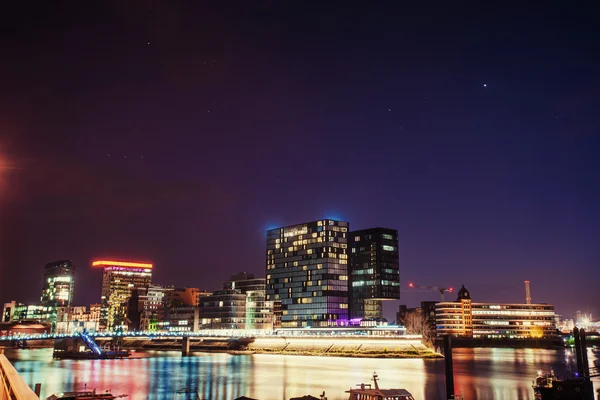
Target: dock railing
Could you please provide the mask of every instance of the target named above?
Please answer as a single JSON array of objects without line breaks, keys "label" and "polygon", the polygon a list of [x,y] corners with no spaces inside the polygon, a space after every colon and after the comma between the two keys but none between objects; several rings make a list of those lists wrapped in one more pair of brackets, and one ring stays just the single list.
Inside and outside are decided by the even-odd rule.
[{"label": "dock railing", "polygon": [[25,382],[0,349],[0,400],[39,400],[39,398],[29,386]]}]

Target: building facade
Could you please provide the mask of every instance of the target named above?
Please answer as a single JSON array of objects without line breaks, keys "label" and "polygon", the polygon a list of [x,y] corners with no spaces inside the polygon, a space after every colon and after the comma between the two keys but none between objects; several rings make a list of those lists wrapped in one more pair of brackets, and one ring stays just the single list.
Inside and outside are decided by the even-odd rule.
[{"label": "building facade", "polygon": [[215,291],[212,295],[200,297],[199,310],[200,328],[209,329],[244,329],[246,320],[246,294],[241,293],[241,291],[236,289],[226,289]]},{"label": "building facade", "polygon": [[178,306],[176,307],[172,307],[169,314],[169,324],[166,329],[173,332],[187,332],[198,331],[200,326],[199,307],[197,306]]},{"label": "building facade", "polygon": [[229,281],[224,282],[223,287],[227,290],[237,290],[246,295],[245,316],[244,324],[246,329],[253,329],[268,330],[273,329],[273,301],[266,300],[266,278],[255,278],[253,274],[244,272],[231,276]]},{"label": "building facade", "polygon": [[54,333],[61,334],[69,334],[77,332],[96,332],[98,328],[98,321],[92,313],[84,306],[70,306],[66,307],[57,307],[57,315]]},{"label": "building facade", "polygon": [[348,222],[325,219],[311,222],[267,230],[266,301],[281,301],[281,327],[332,326],[346,323],[348,319]]},{"label": "building facade", "polygon": [[529,339],[550,338],[556,336],[556,327],[554,306],[550,304],[511,304],[489,303],[472,303],[469,291],[463,285],[455,302],[444,302],[436,303],[436,328],[438,336],[448,335],[464,337],[495,339]]},{"label": "building facade", "polygon": [[32,305],[28,305],[13,301],[4,304],[2,318],[2,322],[36,322],[48,324],[53,328],[51,325],[56,322],[56,312],[57,308],[53,306]]},{"label": "building facade", "polygon": [[74,276],[75,268],[70,260],[62,260],[49,263],[45,266],[44,273],[44,279],[41,298],[41,305],[46,306],[52,306],[57,307],[70,306],[73,298],[74,282]]},{"label": "building facade", "polygon": [[140,287],[147,287],[151,285],[152,275],[152,264],[120,261],[96,261],[91,265],[103,268],[103,276],[101,296],[101,302],[102,306],[101,310],[99,330],[127,330],[126,318],[128,309],[128,303],[133,291]]},{"label": "building facade", "polygon": [[206,292],[197,288],[187,287],[185,288],[177,288],[172,291],[172,299],[171,301],[172,305],[181,305],[197,307],[199,303],[199,298],[212,293]]},{"label": "building facade", "polygon": [[350,318],[377,319],[383,318],[383,300],[392,300],[400,298],[399,254],[398,249],[398,230],[383,228],[373,228],[351,232],[349,236],[350,247],[348,275],[349,310],[350,308]]}]

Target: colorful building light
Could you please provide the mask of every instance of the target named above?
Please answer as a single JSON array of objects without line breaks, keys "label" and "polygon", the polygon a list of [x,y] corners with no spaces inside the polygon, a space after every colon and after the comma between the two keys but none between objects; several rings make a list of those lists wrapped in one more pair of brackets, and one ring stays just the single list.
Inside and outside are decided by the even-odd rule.
[{"label": "colorful building light", "polygon": [[98,266],[106,267],[104,266],[115,266],[128,267],[137,268],[152,269],[153,265],[150,263],[129,262],[117,261],[112,261],[100,260],[98,261],[94,261],[91,265],[95,267]]}]

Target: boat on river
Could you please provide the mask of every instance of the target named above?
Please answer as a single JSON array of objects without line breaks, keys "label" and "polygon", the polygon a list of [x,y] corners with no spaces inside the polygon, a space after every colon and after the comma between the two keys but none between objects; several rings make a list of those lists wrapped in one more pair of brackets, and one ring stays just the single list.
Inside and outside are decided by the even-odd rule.
[{"label": "boat on river", "polygon": [[378,384],[378,376],[374,371],[372,380],[374,388],[371,384],[360,383],[357,389],[350,389],[345,393],[349,393],[349,400],[415,400],[411,393],[404,389],[381,389]]},{"label": "boat on river", "polygon": [[591,378],[600,376],[596,368],[590,369],[587,352],[586,335],[585,330],[575,327],[573,331],[577,367],[577,371],[571,373],[563,379],[557,378],[552,371],[549,373],[542,373],[542,371],[538,371],[538,375],[533,383],[534,396],[536,400],[554,400],[558,399],[569,400],[592,400],[595,398],[593,385]]},{"label": "boat on river", "polygon": [[573,400],[594,398],[593,391],[593,387],[591,383],[577,372],[572,373],[571,375],[561,379],[557,378],[552,370],[549,374],[538,370],[538,374],[533,383],[534,394],[536,400],[549,400],[560,399]]},{"label": "boat on river", "polygon": [[92,391],[82,391],[68,392],[56,393],[46,398],[46,400],[114,400],[118,398],[126,397],[129,395],[120,395],[116,396],[107,391],[103,393],[97,393],[95,389]]}]

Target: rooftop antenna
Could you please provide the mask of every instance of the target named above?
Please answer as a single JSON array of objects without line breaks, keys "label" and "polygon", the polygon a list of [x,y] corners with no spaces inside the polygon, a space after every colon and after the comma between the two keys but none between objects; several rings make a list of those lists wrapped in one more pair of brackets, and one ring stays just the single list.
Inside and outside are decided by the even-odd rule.
[{"label": "rooftop antenna", "polygon": [[531,304],[530,284],[530,282],[529,280],[525,280],[524,283],[525,283],[526,303],[527,304]]}]

